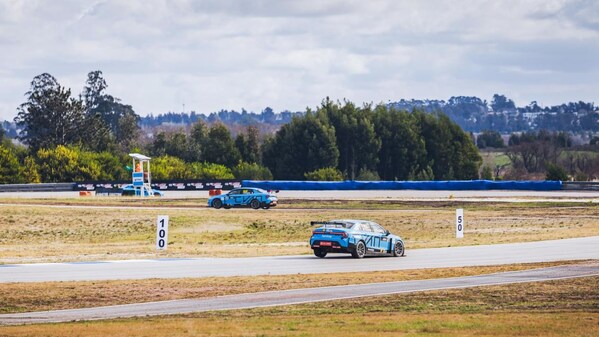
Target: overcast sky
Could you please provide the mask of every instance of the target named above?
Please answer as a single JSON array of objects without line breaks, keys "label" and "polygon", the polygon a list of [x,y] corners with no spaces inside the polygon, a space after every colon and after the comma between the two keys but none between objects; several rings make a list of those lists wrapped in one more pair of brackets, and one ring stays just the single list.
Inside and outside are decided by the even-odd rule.
[{"label": "overcast sky", "polygon": [[268,105],[276,111],[286,110],[298,111],[317,106],[324,97],[374,103],[416,98],[446,99],[460,94],[490,100],[494,93],[505,94],[521,107],[536,99],[542,106],[581,100],[599,103],[599,0],[533,0],[419,1],[384,0],[334,1],[330,0],[194,1],[124,0],[120,1],[0,0],[0,119],[12,120],[34,76],[46,72],[56,77],[60,84],[79,94],[90,71],[101,70],[108,84],[107,92],[133,107],[141,115],[185,111],[208,113],[222,109],[261,111]]}]

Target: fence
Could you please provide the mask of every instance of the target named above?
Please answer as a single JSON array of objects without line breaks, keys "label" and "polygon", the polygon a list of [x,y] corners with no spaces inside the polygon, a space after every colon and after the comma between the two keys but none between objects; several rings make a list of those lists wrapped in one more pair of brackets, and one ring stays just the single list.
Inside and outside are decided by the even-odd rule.
[{"label": "fence", "polygon": [[[204,191],[215,189],[229,190],[240,187],[256,187],[271,190],[398,190],[402,189],[413,190],[526,190],[545,191],[568,190],[599,191],[599,182],[570,182],[548,181],[488,181],[484,180],[466,181],[426,181],[422,182],[408,181],[354,181],[332,182],[300,181],[278,181],[226,180],[169,180],[167,181],[156,181],[152,183],[152,188],[165,191],[171,190]],[[0,184],[0,192],[45,192],[88,191],[118,189],[132,183],[129,181],[86,181],[88,182],[65,183],[17,184]]]}]

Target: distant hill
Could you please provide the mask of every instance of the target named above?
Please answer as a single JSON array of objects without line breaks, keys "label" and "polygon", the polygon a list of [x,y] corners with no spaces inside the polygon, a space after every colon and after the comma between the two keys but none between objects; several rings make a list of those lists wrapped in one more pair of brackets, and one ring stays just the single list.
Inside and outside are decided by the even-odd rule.
[{"label": "distant hill", "polygon": [[[575,133],[599,132],[599,108],[592,103],[582,102],[570,102],[554,106],[540,106],[534,101],[523,107],[516,107],[513,101],[502,95],[495,94],[490,103],[477,97],[465,96],[452,97],[447,100],[428,100],[403,99],[386,104],[390,108],[411,111],[415,109],[419,109],[432,113],[440,112],[444,113],[461,126],[465,131],[477,133],[486,130],[493,130],[505,134],[516,132],[545,130]],[[164,114],[144,116],[140,118],[140,126],[146,130],[162,129],[187,127],[200,119],[210,124],[219,121],[225,124],[234,134],[249,125],[256,125],[262,133],[273,133],[282,125],[290,122],[294,116],[301,116],[306,112],[294,112],[288,111],[274,112],[269,106],[259,113],[249,112],[243,109],[239,112],[232,110],[223,110],[206,115],[193,111],[189,113],[183,112],[168,112]],[[6,121],[1,124],[8,137],[15,138],[17,130],[14,123]]]},{"label": "distant hill", "polygon": [[[599,132],[599,107],[595,107],[594,103],[576,102],[570,102],[555,106],[540,106],[535,102],[523,107],[516,107],[513,101],[502,95],[496,94],[490,103],[477,97],[462,96],[452,97],[448,100],[401,100],[386,104],[391,108],[410,111],[420,109],[430,113],[443,112],[462,127],[465,131],[477,133],[486,130],[493,130],[505,134],[516,132],[545,130],[556,131],[565,131],[573,133],[594,132]],[[257,125],[264,131],[277,129],[282,125],[290,122],[293,117],[305,113],[285,111],[276,114],[271,108],[266,108],[260,113],[248,112],[244,110],[240,112],[224,110],[205,115],[192,112],[188,114],[171,112],[155,116],[141,117],[141,126],[148,129],[162,125],[189,125],[201,118],[208,123],[220,121],[233,130],[249,125]]]},{"label": "distant hill", "polygon": [[555,131],[565,131],[573,133],[592,132],[599,132],[599,108],[594,106],[594,103],[576,102],[570,102],[555,106],[540,107],[535,100],[525,107],[516,107],[513,102],[501,95],[495,95],[493,100],[489,103],[476,97],[461,96],[451,97],[448,101],[440,100],[402,100],[388,104],[388,106],[403,110],[421,109],[428,112],[442,111],[465,130],[471,132],[480,132],[484,130],[493,130],[505,134],[514,132],[546,130]]}]

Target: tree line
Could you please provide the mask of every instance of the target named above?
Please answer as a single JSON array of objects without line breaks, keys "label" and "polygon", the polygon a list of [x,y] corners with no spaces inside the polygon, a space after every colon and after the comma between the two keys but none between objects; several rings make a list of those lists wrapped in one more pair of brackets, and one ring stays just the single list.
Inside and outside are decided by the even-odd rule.
[{"label": "tree line", "polygon": [[[349,101],[333,101],[326,97],[317,108],[294,115],[274,133],[265,133],[253,124],[232,131],[218,119],[211,123],[201,118],[179,129],[156,131],[149,135],[141,132],[140,119],[131,106],[107,93],[108,86],[101,71],[91,71],[79,95],[73,95],[71,89],[61,86],[54,77],[47,73],[36,76],[26,94],[26,101],[18,107],[15,121],[20,129],[19,138],[26,146],[13,145],[1,131],[0,160],[0,183],[77,181],[84,180],[113,180],[130,179],[129,152],[139,152],[153,156],[153,179],[215,179],[364,180],[449,180],[453,179],[500,178],[498,167],[481,167],[482,161],[477,148],[504,148],[501,133],[493,130],[485,130],[475,138],[444,114],[417,109],[407,110],[384,104],[359,106]],[[505,152],[510,159],[512,168],[507,177],[517,178],[552,170],[585,180],[594,177],[593,167],[597,167],[594,154],[564,151],[572,146],[572,140],[567,132],[533,131],[512,134]],[[515,107],[511,100],[498,95],[491,104],[497,109]],[[476,101],[455,99],[451,104],[476,103]],[[270,116],[271,109],[262,115]]]},{"label": "tree line", "polygon": [[60,85],[52,75],[45,73],[34,78],[26,95],[26,101],[18,107],[15,121],[20,128],[19,138],[25,146],[14,145],[5,137],[0,148],[0,183],[128,179],[129,152],[145,152],[154,158],[152,167],[154,179],[194,178],[221,179],[226,178],[249,179],[327,179],[412,180],[477,179],[481,160],[477,149],[469,135],[443,114],[432,114],[417,110],[409,112],[380,105],[365,104],[360,107],[349,101],[334,102],[326,98],[316,110],[307,109],[305,113],[296,115],[273,134],[263,134],[253,125],[248,126],[234,136],[222,122],[209,124],[200,118],[189,127],[173,131],[161,131],[148,137],[140,132],[139,117],[131,106],[107,93],[108,86],[101,71],[91,71],[80,95],[75,96],[70,89]]}]

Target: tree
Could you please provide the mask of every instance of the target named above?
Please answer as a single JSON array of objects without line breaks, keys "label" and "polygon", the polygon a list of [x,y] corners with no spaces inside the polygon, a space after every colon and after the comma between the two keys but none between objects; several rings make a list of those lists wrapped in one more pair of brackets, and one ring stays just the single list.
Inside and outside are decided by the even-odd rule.
[{"label": "tree", "polygon": [[515,103],[510,99],[503,95],[495,94],[494,95],[490,105],[495,112],[499,112],[507,110],[514,110],[515,108]]},{"label": "tree", "polygon": [[121,147],[122,151],[127,152],[135,145],[135,141],[138,137],[140,132],[139,124],[139,117],[133,110],[130,105],[120,105],[123,109],[122,115],[118,121],[118,127],[116,136],[116,140]]},{"label": "tree", "polygon": [[86,118],[88,126],[87,130],[89,141],[86,142],[93,150],[106,150],[106,146],[102,146],[109,141],[117,142],[123,151],[127,151],[132,147],[134,140],[139,136],[139,117],[130,105],[122,104],[119,99],[105,93],[105,91],[108,86],[100,70],[89,72],[86,84],[81,95],[85,104]]},{"label": "tree", "polygon": [[482,160],[470,136],[444,114],[433,115],[417,111],[412,113],[415,114],[420,128],[422,137],[424,138],[427,157],[427,162],[432,163],[431,167],[436,180],[471,179],[478,179],[478,173]]},{"label": "tree", "polygon": [[393,108],[389,109],[382,105],[375,108],[373,119],[376,134],[380,138],[381,142],[380,150],[378,153],[379,161],[377,167],[378,175],[384,180],[406,180],[414,177],[425,169],[428,165],[427,153],[424,139],[421,134],[416,114],[411,114],[405,111],[400,111]]},{"label": "tree", "polygon": [[354,180],[357,174],[363,169],[370,170],[375,170],[378,162],[378,158],[377,154],[381,146],[381,141],[377,136],[375,132],[375,128],[371,117],[372,113],[370,107],[366,106],[362,109],[357,108],[354,104],[348,101],[344,101],[343,105],[331,102],[327,97],[322,103],[318,113],[325,113],[335,131],[336,143],[339,153],[338,168],[347,175],[349,179]]},{"label": "tree", "polygon": [[291,179],[300,180],[304,178],[304,172],[310,172],[325,167],[337,167],[339,155],[335,140],[335,129],[329,124],[325,114],[316,114],[308,110],[304,117],[294,117],[290,123],[282,126],[273,139],[266,141],[263,148],[263,162],[271,171],[276,179]]},{"label": "tree", "polygon": [[205,160],[208,162],[220,164],[230,167],[236,166],[240,159],[240,155],[237,149],[229,131],[223,123],[215,123],[210,129],[208,133],[208,138],[206,143],[205,156]]},{"label": "tree", "polygon": [[163,132],[159,132],[154,139],[150,148],[150,152],[152,156],[156,157],[160,156],[164,156],[166,153],[167,139],[167,135]]},{"label": "tree", "polygon": [[251,163],[260,163],[261,161],[260,145],[259,132],[258,128],[254,126],[248,126],[246,129],[246,133],[239,133],[235,140],[236,147],[240,153],[241,158],[244,162]]},{"label": "tree", "polygon": [[190,162],[188,152],[189,154],[189,149],[187,141],[187,137],[185,133],[181,130],[168,134],[165,150],[165,154],[171,156],[180,158],[187,162]]},{"label": "tree", "polygon": [[504,142],[500,134],[496,131],[489,130],[485,130],[477,136],[476,141],[478,148],[482,149],[487,147],[496,148],[501,148],[505,147]]},{"label": "tree", "polygon": [[41,148],[50,148],[60,145],[76,144],[82,137],[84,108],[82,102],[71,97],[71,91],[59,85],[57,81],[52,75],[45,73],[35,77],[31,83],[31,88],[26,94],[28,100],[17,108],[18,113],[15,122],[22,129],[19,139],[29,145],[30,149],[34,152]]},{"label": "tree", "polygon": [[555,181],[567,181],[568,179],[568,175],[565,170],[561,167],[557,165],[552,164],[548,164],[546,170],[546,180]]},{"label": "tree", "polygon": [[205,149],[207,145],[208,139],[208,127],[204,121],[199,120],[193,124],[190,131],[188,143],[189,149],[189,159],[193,162],[197,162],[204,161]]},{"label": "tree", "polygon": [[546,163],[551,163],[556,164],[564,146],[568,146],[572,143],[568,134],[553,133],[543,130],[537,132],[527,132],[520,135],[512,134],[509,141],[510,145],[506,151],[506,154],[510,159],[514,167],[522,167],[529,173],[539,173],[545,170]]}]

